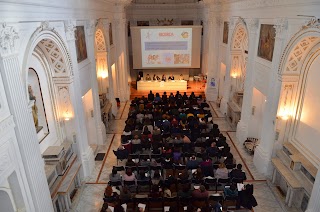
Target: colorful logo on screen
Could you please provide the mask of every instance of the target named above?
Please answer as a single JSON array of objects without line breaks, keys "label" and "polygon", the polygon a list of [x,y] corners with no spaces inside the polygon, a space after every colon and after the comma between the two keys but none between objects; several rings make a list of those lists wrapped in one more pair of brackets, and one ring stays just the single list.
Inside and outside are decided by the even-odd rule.
[{"label": "colorful logo on screen", "polygon": [[189,36],[188,32],[182,32],[181,34],[182,38],[186,38],[185,39],[189,37]]}]

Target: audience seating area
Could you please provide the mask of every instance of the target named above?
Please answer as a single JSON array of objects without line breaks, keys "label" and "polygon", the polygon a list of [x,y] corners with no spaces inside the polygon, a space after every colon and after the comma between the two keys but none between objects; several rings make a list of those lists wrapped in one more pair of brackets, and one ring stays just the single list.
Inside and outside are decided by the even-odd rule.
[{"label": "audience seating area", "polygon": [[[225,195],[228,188],[246,180],[245,174],[241,169],[241,163],[237,166],[225,137],[220,132],[218,125],[213,122],[209,106],[201,95],[196,97],[193,93],[189,96],[178,93],[167,95],[154,94],[150,91],[149,97],[136,98],[131,102],[128,117],[119,148],[113,151],[117,158],[117,166],[114,166],[106,190],[104,200],[105,204],[101,211],[108,211],[104,208],[126,204],[126,211],[137,211],[141,204],[146,207],[138,211],[195,211],[199,208],[203,211],[210,211],[214,208],[229,207],[230,201],[236,207],[237,197],[229,197]],[[242,204],[238,201],[237,208]],[[116,206],[114,211],[118,210]]]}]

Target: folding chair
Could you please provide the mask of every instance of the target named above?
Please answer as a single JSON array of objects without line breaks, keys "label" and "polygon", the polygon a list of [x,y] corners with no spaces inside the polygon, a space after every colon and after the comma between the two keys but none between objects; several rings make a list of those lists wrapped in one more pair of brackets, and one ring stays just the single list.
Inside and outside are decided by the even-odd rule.
[{"label": "folding chair", "polygon": [[151,186],[151,181],[149,180],[138,180],[137,183],[137,193],[146,192],[150,192]]},{"label": "folding chair", "polygon": [[122,186],[122,182],[120,181],[110,181],[107,183],[111,186],[116,186],[114,187],[118,186]]},{"label": "folding chair", "polygon": [[230,184],[230,178],[226,178],[228,179],[218,179],[217,184],[217,191],[223,191],[223,190],[225,186]]},{"label": "folding chair", "polygon": [[208,178],[207,177],[204,181],[207,186],[208,186],[208,190],[213,191],[217,191],[217,179],[213,178],[214,179]]}]

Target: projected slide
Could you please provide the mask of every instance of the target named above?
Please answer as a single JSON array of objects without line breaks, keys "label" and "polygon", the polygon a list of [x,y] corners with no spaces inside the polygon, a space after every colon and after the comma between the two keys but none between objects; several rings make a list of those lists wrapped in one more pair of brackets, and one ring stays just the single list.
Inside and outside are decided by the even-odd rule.
[{"label": "projected slide", "polygon": [[142,60],[142,67],[186,67],[191,66],[192,46],[192,28],[162,28],[160,29],[141,29],[141,38]]}]

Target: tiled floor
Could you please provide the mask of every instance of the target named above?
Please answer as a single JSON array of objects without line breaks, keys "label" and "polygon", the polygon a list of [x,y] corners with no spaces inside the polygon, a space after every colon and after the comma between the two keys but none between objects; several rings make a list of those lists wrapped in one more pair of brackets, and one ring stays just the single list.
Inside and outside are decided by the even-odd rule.
[{"label": "tiled floor", "polygon": [[[94,171],[80,190],[73,205],[73,211],[80,212],[90,212],[99,211],[103,203],[102,199],[105,186],[109,179],[109,175],[113,166],[117,164],[117,160],[112,150],[115,150],[120,144],[120,138],[125,125],[125,120],[126,120],[129,108],[129,102],[127,103],[122,103],[115,118],[110,125],[110,129],[107,130],[107,138],[106,145],[98,147],[98,152],[106,153],[106,158],[102,161],[96,161]],[[282,208],[280,204],[271,190],[264,176],[256,171],[253,162],[253,157],[246,152],[245,151],[241,143],[237,141],[236,134],[231,128],[225,120],[222,113],[221,113],[214,102],[209,102],[212,111],[214,123],[218,124],[221,131],[226,136],[232,152],[237,162],[243,164],[243,168],[247,175],[248,180],[254,184],[254,194],[259,205],[254,210],[258,212],[282,212],[286,211],[295,212],[295,209],[290,209]]]}]

